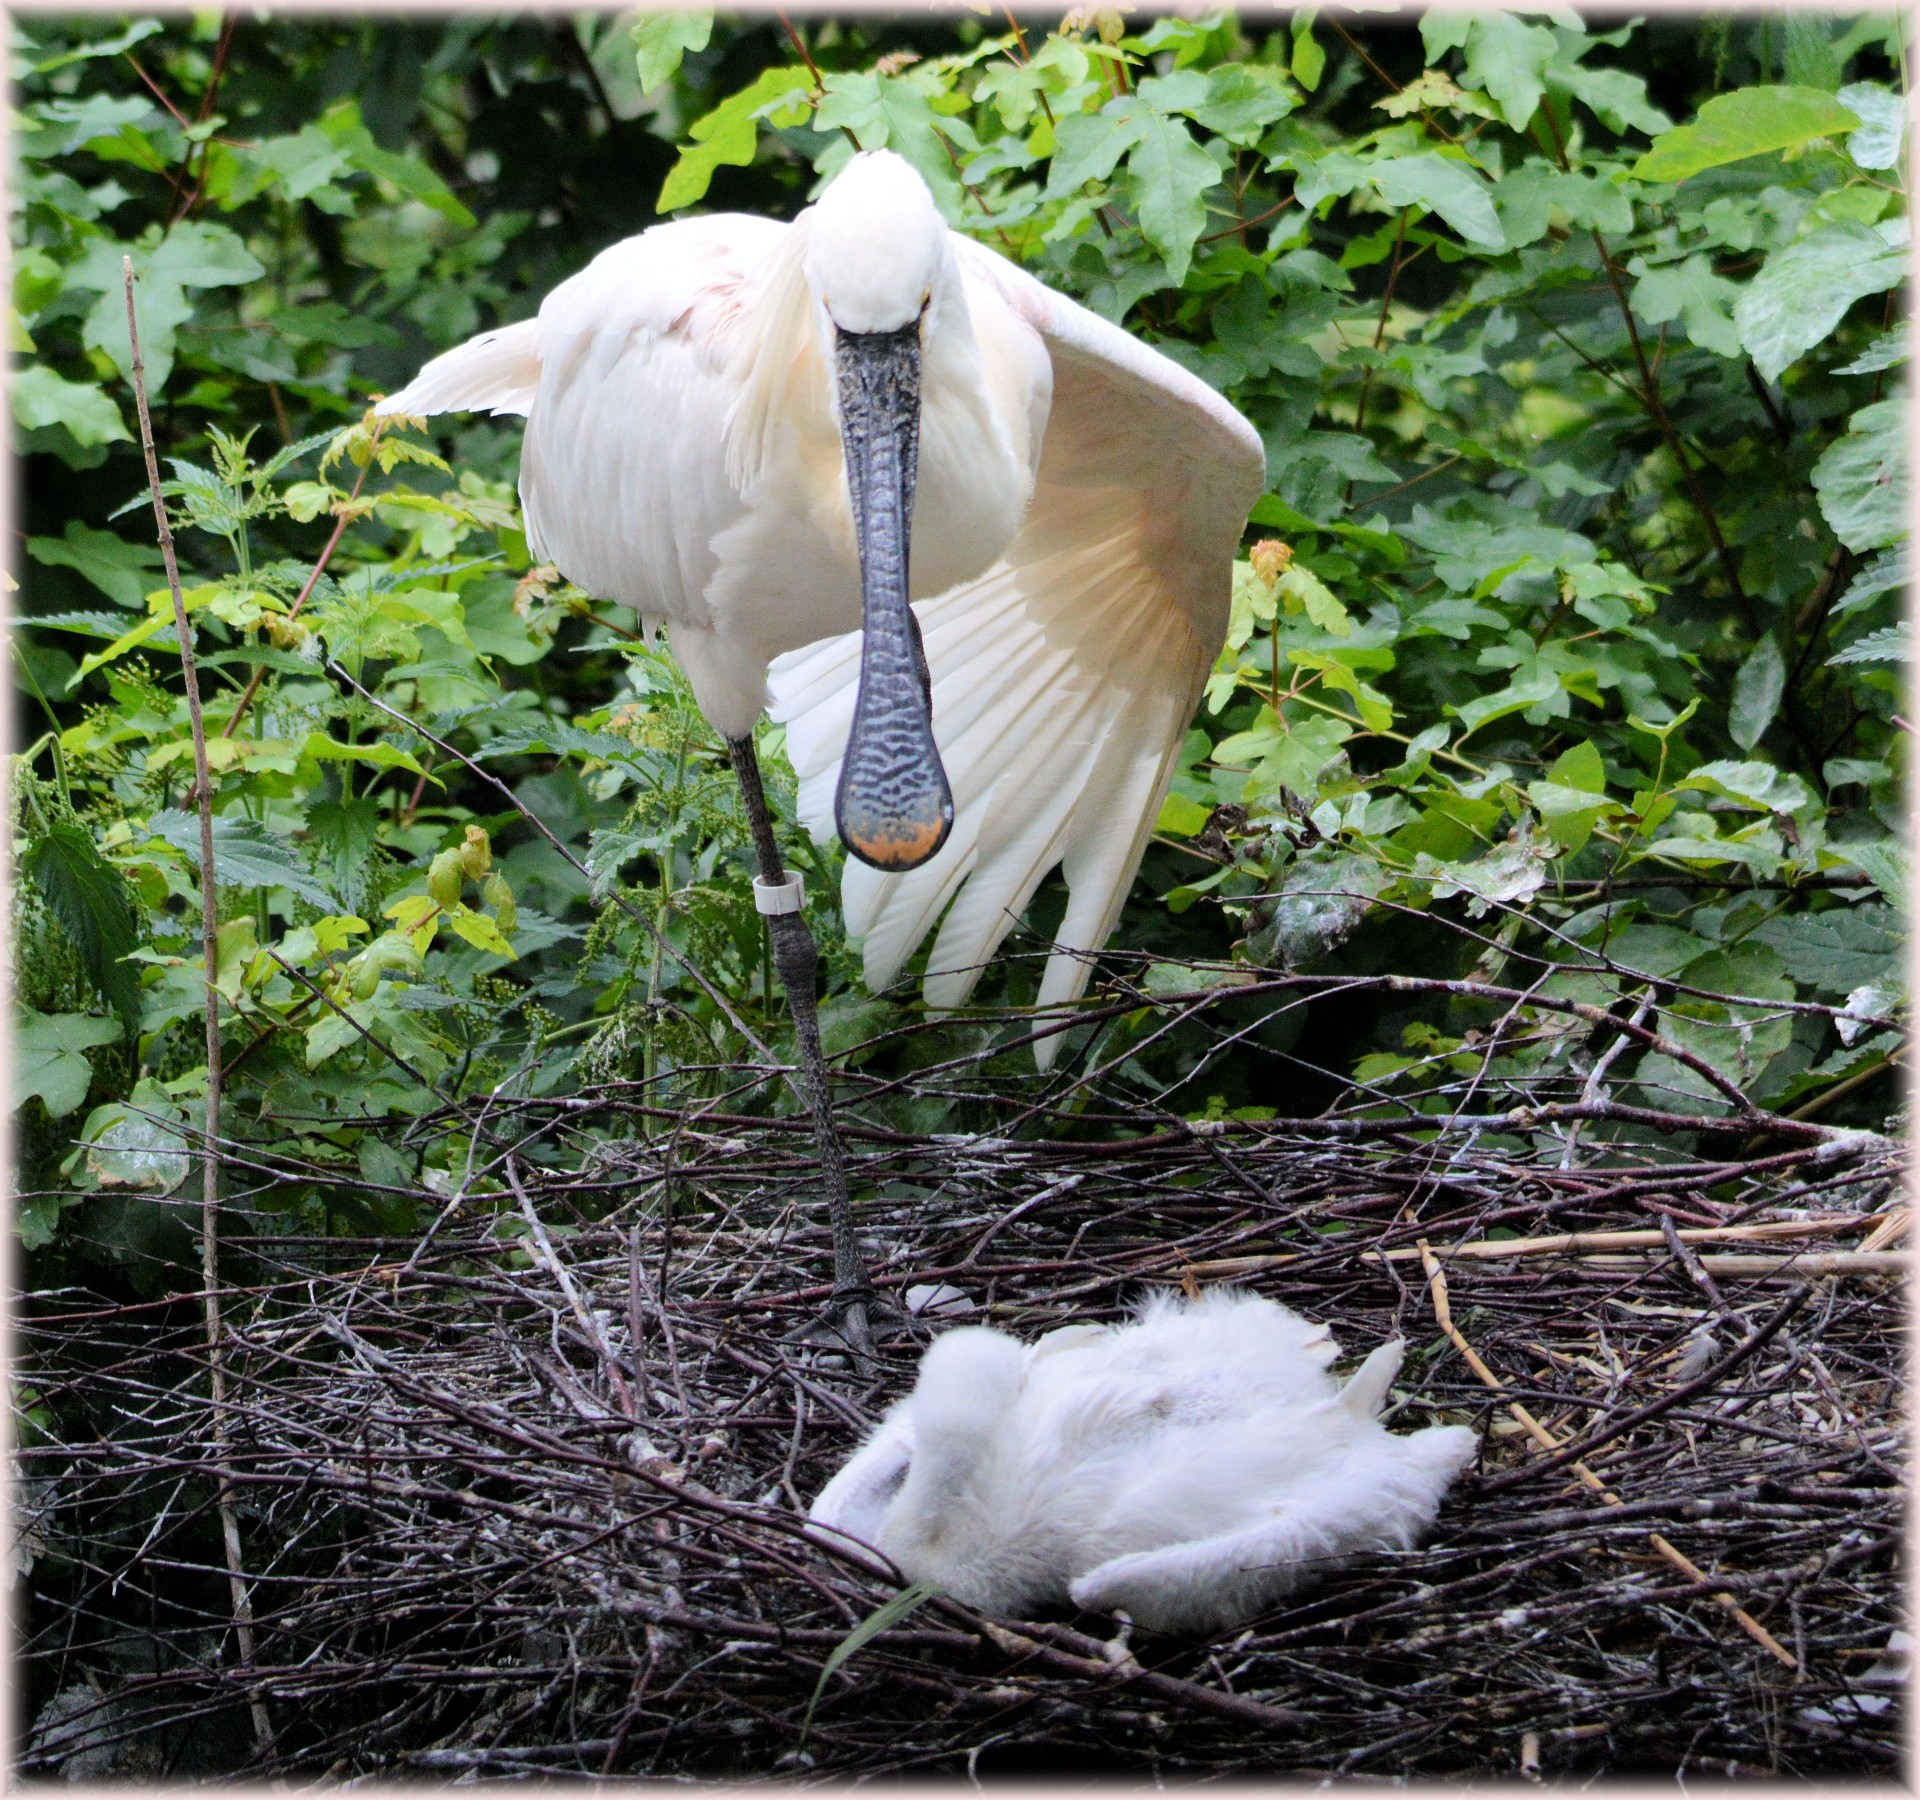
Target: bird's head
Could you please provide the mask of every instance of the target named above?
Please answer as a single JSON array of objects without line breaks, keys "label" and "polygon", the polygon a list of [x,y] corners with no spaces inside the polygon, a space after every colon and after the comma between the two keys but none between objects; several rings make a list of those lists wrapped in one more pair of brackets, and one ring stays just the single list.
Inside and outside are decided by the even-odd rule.
[{"label": "bird's head", "polygon": [[992,1328],[959,1327],[936,1338],[923,1357],[909,1403],[912,1447],[903,1477],[885,1506],[874,1543],[900,1563],[909,1558],[925,1566],[928,1559],[963,1551],[991,1484],[995,1463],[1022,1386],[1028,1354],[1016,1340]]},{"label": "bird's head", "polygon": [[947,229],[927,184],[911,164],[894,152],[883,150],[855,154],[814,205],[805,262],[808,284],[835,330],[857,334],[890,333],[918,323],[937,287],[943,287],[952,264]]},{"label": "bird's head", "polygon": [[942,298],[957,278],[946,228],[923,178],[899,155],[878,150],[854,156],[812,209],[805,258],[805,274],[830,336],[837,411],[862,582],[864,631],[860,685],[836,798],[836,823],[847,850],[872,866],[895,873],[923,865],[939,850],[951,830],[954,803],[932,734],[930,685],[916,623],[908,605],[910,534],[917,472],[923,332],[937,320]]}]

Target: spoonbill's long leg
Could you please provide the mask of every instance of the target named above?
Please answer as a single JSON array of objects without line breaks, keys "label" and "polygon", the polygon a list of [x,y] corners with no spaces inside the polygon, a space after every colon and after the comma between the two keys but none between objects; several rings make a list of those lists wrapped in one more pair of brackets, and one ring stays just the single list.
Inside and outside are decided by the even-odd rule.
[{"label": "spoonbill's long leg", "polygon": [[[834,1253],[834,1293],[829,1306],[848,1345],[863,1363],[873,1353],[868,1309],[872,1291],[853,1227],[844,1155],[833,1120],[828,1073],[819,1029],[815,988],[817,948],[801,911],[766,913],[776,963],[791,1012],[827,1199]],[[728,750],[742,794],[765,889],[785,888],[787,876],[771,823],[753,741],[747,737],[728,740]]]}]

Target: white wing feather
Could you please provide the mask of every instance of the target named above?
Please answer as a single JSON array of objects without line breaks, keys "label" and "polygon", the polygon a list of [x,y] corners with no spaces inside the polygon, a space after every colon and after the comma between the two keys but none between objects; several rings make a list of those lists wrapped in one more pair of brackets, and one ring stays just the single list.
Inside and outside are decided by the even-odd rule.
[{"label": "white wing feather", "polygon": [[481,334],[426,364],[402,391],[383,400],[375,409],[381,416],[405,415],[424,416],[451,411],[480,410],[524,416],[530,412],[540,381],[541,363],[535,347],[538,320],[529,320]]},{"label": "white wing feather", "polygon": [[[749,732],[764,707],[766,648],[752,629],[715,630],[715,611],[726,603],[724,532],[742,522],[743,499],[729,475],[722,429],[741,384],[731,363],[747,289],[791,229],[771,220],[724,214],[668,223],[610,247],[546,297],[536,319],[479,337],[429,363],[405,389],[381,403],[379,412],[420,414],[486,408],[527,414],[519,483],[529,542],[534,552],[595,596],[635,607],[649,628],[662,619],[674,626],[673,647],[709,720],[729,737]],[[760,622],[781,650],[796,641],[769,618]],[[777,510],[763,529],[779,530]]]},{"label": "white wing feather", "polygon": [[[1226,629],[1233,548],[1264,479],[1264,455],[1253,429],[1211,390],[1167,359],[978,246],[958,240],[973,305],[1002,302],[1043,335],[1054,362],[1053,403],[1032,508],[1008,556],[983,576],[918,606],[934,685],[934,729],[955,796],[955,826],[946,847],[921,870],[891,876],[849,861],[841,890],[847,930],[862,939],[868,985],[888,985],[945,910],[927,966],[926,999],[940,1008],[960,1005],[1050,868],[1061,865],[1070,897],[1039,992],[1045,1007],[1077,999],[1113,925],[1171,779],[1175,757]],[[821,839],[831,834],[833,795],[857,689],[859,637],[855,634],[807,647],[774,663],[772,714],[786,723],[804,822]]]}]

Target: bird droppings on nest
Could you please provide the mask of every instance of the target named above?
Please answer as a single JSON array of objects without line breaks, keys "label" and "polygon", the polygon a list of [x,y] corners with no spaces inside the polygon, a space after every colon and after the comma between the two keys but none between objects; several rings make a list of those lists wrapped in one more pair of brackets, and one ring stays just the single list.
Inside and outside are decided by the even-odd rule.
[{"label": "bird droppings on nest", "polygon": [[[1230,1278],[1361,1345],[1408,1339],[1393,1430],[1469,1425],[1484,1441],[1420,1548],[1364,1555],[1216,1640],[1120,1633],[1105,1614],[996,1619],[937,1595],[901,1609],[823,1677],[829,1661],[900,1589],[804,1537],[806,1502],[904,1391],[938,1323],[903,1307],[869,1384],[786,1335],[819,1308],[831,1263],[802,1122],[738,1117],[625,1146],[620,1174],[522,1170],[545,1243],[509,1208],[484,1236],[462,1214],[408,1270],[409,1244],[255,1240],[255,1269],[230,1306],[228,1441],[254,1621],[256,1664],[238,1667],[212,1490],[213,1418],[190,1372],[205,1350],[192,1300],[98,1311],[68,1292],[28,1298],[17,1369],[49,1416],[89,1421],[62,1442],[23,1438],[22,1475],[51,1486],[25,1579],[26,1776],[123,1749],[126,1765],[313,1776],[1030,1774],[1512,1776],[1530,1745],[1543,1779],[1606,1773],[1892,1775],[1900,1762],[1902,1691],[1888,1648],[1902,1619],[1899,1275],[1876,1262],[1804,1279],[1792,1258],[1897,1235],[1899,1166],[1892,1157],[1769,1151],[1749,1172],[1613,1144],[1560,1167],[1478,1141],[1433,1185],[1434,1145],[1395,1135],[1355,1142],[1280,1123],[1205,1137],[1171,1125],[1125,1143],[1005,1142],[868,1132],[856,1140],[863,1235],[885,1293],[947,1286],[1012,1334],[1121,1319],[1142,1294]],[[1722,1227],[1686,1227],[1678,1257],[1641,1200],[1694,1211],[1711,1188]],[[264,1704],[276,1750],[264,1766],[247,1745],[247,1702]],[[1713,1272],[1728,1243],[1762,1246],[1765,1268]],[[1707,1324],[1719,1348],[1703,1368],[1687,1361]]]}]

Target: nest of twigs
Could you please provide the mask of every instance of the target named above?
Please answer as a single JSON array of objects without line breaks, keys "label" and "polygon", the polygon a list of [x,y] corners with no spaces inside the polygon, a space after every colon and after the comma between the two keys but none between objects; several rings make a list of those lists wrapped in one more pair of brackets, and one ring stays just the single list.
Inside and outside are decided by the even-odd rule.
[{"label": "nest of twigs", "polygon": [[[1680,1134],[1594,1115],[1582,1134],[1539,1113],[1383,1119],[1358,1108],[1309,1121],[1189,1125],[1162,1115],[1049,1136],[924,1138],[860,1124],[857,1097],[842,1096],[863,1238],[885,1294],[1030,1336],[1068,1320],[1113,1318],[1154,1285],[1241,1281],[1331,1325],[1349,1360],[1396,1333],[1410,1341],[1397,1426],[1469,1422],[1484,1446],[1421,1550],[1359,1558],[1216,1642],[1117,1637],[1110,1618],[988,1619],[937,1596],[835,1655],[898,1590],[801,1536],[804,1505],[911,1375],[938,1316],[911,1311],[866,1373],[807,1333],[829,1295],[830,1250],[802,1119],[712,1112],[669,1122],[632,1090],[493,1106],[490,1197],[446,1212],[425,1243],[229,1241],[217,1405],[198,1294],[104,1310],[73,1292],[25,1298],[18,1368],[63,1441],[29,1440],[20,1454],[15,1559],[28,1680],[18,1767],[29,1774],[845,1775],[1088,1772],[1392,1776],[1892,1773],[1900,1744],[1899,1656],[1900,1168],[1888,1139],[1747,1119]],[[564,1169],[552,1147],[593,1118],[603,1135]]]}]

